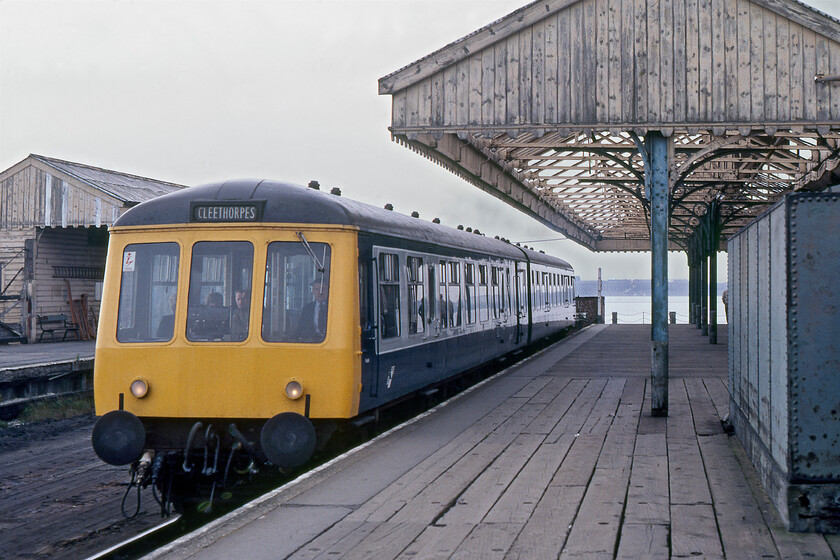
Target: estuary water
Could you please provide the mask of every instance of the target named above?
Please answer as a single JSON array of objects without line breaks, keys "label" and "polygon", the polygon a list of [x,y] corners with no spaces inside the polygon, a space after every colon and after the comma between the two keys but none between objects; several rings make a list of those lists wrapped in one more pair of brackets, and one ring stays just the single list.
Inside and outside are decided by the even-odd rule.
[{"label": "estuary water", "polygon": [[[612,323],[612,312],[618,312],[618,324],[651,324],[651,298],[647,296],[605,296],[605,323]],[[669,296],[668,301],[668,311],[676,311],[676,323],[681,324],[687,324],[689,317],[689,296]],[[718,296],[717,307],[718,323],[722,324],[727,322],[722,301]]]}]

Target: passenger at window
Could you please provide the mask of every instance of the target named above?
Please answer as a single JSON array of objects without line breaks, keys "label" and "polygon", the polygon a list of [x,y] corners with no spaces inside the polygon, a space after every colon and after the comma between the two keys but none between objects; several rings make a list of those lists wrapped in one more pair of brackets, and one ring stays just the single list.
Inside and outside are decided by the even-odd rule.
[{"label": "passenger at window", "polygon": [[236,306],[233,310],[231,316],[231,341],[241,341],[247,339],[250,313],[250,292],[247,290],[237,290],[235,293],[235,302]]},{"label": "passenger at window", "polygon": [[382,338],[394,338],[399,336],[399,285],[380,285],[380,309],[382,334]]},{"label": "passenger at window", "polygon": [[221,293],[217,292],[212,292],[207,296],[206,305],[209,307],[223,307],[223,297]]},{"label": "passenger at window", "polygon": [[311,284],[314,301],[307,304],[302,308],[300,321],[298,325],[298,339],[302,341],[320,341],[324,340],[327,323],[328,297],[329,287],[328,279],[323,275],[319,275]]},{"label": "passenger at window", "polygon": [[159,322],[156,334],[156,338],[163,339],[170,339],[174,331],[174,326],[176,298],[176,291],[169,295],[168,301],[170,310],[169,314],[163,316]]}]

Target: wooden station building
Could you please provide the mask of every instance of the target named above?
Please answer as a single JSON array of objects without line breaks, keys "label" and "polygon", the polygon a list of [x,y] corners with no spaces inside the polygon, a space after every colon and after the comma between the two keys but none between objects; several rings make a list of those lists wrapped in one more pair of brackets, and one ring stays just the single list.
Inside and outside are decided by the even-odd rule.
[{"label": "wooden station building", "polygon": [[90,319],[98,316],[101,283],[103,279],[108,237],[107,228],[127,209],[141,202],[184,188],[184,186],[32,154],[21,162],[0,173],[0,342],[18,341],[35,342],[39,337],[37,316],[71,315],[70,296],[78,301],[84,294]]}]

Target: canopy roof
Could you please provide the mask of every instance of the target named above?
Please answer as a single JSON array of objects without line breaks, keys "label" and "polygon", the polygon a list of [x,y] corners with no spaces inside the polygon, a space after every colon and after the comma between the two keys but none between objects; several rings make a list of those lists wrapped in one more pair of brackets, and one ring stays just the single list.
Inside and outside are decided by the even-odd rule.
[{"label": "canopy roof", "polygon": [[644,167],[639,147],[645,134],[656,130],[671,139],[671,249],[686,248],[713,199],[721,204],[723,241],[787,192],[802,189],[819,190],[840,180],[840,86],[840,21],[793,0],[539,0],[379,80],[380,93],[393,95],[392,136],[398,141],[593,250],[649,250],[649,206],[644,187]]}]

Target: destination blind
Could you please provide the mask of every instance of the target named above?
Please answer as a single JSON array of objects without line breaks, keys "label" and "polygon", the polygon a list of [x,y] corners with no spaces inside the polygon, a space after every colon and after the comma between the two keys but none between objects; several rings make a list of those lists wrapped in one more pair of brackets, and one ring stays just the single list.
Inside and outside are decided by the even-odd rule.
[{"label": "destination blind", "polygon": [[221,223],[224,222],[257,222],[262,220],[262,212],[265,202],[263,201],[227,201],[223,202],[193,202],[191,205],[191,222],[198,222]]}]

